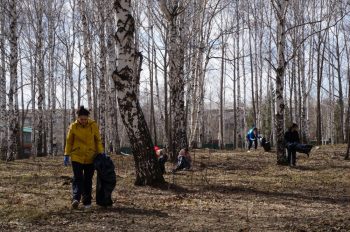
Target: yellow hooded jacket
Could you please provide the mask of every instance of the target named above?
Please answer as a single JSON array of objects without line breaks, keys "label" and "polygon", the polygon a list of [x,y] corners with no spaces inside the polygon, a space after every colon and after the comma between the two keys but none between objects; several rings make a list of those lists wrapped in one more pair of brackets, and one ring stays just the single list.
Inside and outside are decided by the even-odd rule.
[{"label": "yellow hooded jacket", "polygon": [[93,119],[88,119],[88,122],[86,126],[81,125],[77,120],[70,125],[66,141],[65,154],[70,156],[72,161],[84,164],[92,164],[94,159],[96,155],[104,152],[104,151],[97,123]]}]

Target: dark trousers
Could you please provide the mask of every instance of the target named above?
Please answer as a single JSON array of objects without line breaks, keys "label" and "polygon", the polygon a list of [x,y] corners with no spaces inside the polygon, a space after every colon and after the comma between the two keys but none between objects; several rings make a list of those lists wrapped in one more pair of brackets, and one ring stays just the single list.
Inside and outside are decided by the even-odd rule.
[{"label": "dark trousers", "polygon": [[295,166],[296,164],[296,153],[297,149],[295,148],[300,144],[296,143],[287,143],[286,145],[287,151],[288,157],[287,155],[288,164],[291,165]]},{"label": "dark trousers", "polygon": [[288,164],[291,165],[295,166],[296,164],[296,151],[293,149],[287,149],[288,153]]},{"label": "dark trousers", "polygon": [[165,163],[167,160],[167,155],[164,155],[160,156],[158,160],[162,174],[165,174]]},{"label": "dark trousers", "polygon": [[252,146],[254,142],[254,148],[257,149],[257,140],[255,139],[256,140],[252,140],[248,139],[249,144],[248,145],[248,149],[249,151],[252,147]]},{"label": "dark trousers", "polygon": [[73,180],[72,184],[73,200],[75,200],[80,201],[82,196],[82,202],[84,205],[88,205],[92,203],[91,202],[92,196],[91,198],[92,190],[92,180],[94,173],[94,165],[92,164],[83,164],[76,162],[72,161],[73,175]]},{"label": "dark trousers", "polygon": [[175,170],[179,170],[187,168],[187,169],[191,168],[191,164],[185,157],[181,156],[179,158],[178,156],[178,161],[177,166]]}]

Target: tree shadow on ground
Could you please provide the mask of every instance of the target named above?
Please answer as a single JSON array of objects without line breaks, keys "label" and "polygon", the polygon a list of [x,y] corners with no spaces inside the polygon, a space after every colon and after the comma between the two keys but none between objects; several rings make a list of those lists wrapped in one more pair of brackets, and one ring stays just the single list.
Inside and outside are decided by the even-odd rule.
[{"label": "tree shadow on ground", "polygon": [[255,189],[250,187],[232,186],[216,185],[208,185],[203,188],[202,191],[208,191],[217,192],[230,195],[233,194],[256,195],[263,197],[269,198],[286,199],[291,198],[298,199],[306,201],[317,201],[325,203],[348,205],[350,204],[350,196],[339,196],[334,198],[327,196],[317,196],[307,195],[303,193],[280,192],[274,192],[262,190]]},{"label": "tree shadow on ground", "polygon": [[342,169],[347,170],[345,169],[350,169],[350,166],[340,165],[336,165],[331,164],[327,165],[311,166],[296,166],[292,168],[295,169],[303,171],[320,171],[330,169]]},{"label": "tree shadow on ground", "polygon": [[96,212],[115,213],[121,213],[135,215],[153,216],[162,217],[168,217],[169,215],[159,210],[151,209],[144,209],[131,207],[115,206],[113,207],[98,207],[100,208],[96,209]]},{"label": "tree shadow on ground", "polygon": [[176,193],[193,193],[197,191],[189,189],[188,189],[176,184],[171,183],[167,182],[164,183],[164,184],[156,186],[153,186],[156,188],[164,191],[168,191]]},{"label": "tree shadow on ground", "polygon": [[77,219],[82,218],[87,218],[87,215],[96,214],[98,214],[102,216],[106,214],[108,215],[115,214],[127,214],[134,215],[149,216],[166,217],[170,216],[168,214],[159,210],[153,209],[147,209],[131,207],[122,206],[102,207],[96,206],[98,207],[87,210],[82,209],[84,208],[73,210],[66,210],[50,212],[46,215],[49,218],[53,216],[57,216],[61,218],[73,218]]},{"label": "tree shadow on ground", "polygon": [[199,167],[198,170],[200,171],[206,169],[213,169],[217,170],[232,171],[232,170],[239,171],[262,171],[264,167],[264,166],[260,164],[258,165],[254,165],[242,163],[243,164],[233,163],[199,163],[198,166]]},{"label": "tree shadow on ground", "polygon": [[302,171],[319,171],[327,169],[327,167],[323,166],[298,166],[300,165],[292,167],[290,168]]}]

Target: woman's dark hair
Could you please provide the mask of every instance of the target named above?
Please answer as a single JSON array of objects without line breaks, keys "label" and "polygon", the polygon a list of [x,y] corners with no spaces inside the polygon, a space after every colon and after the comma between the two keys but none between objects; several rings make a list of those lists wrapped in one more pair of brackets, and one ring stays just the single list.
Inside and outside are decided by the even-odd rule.
[{"label": "woman's dark hair", "polygon": [[76,111],[78,112],[76,112],[78,116],[83,116],[81,115],[88,116],[89,116],[90,112],[86,109],[85,110],[84,106],[80,106],[80,108]]}]

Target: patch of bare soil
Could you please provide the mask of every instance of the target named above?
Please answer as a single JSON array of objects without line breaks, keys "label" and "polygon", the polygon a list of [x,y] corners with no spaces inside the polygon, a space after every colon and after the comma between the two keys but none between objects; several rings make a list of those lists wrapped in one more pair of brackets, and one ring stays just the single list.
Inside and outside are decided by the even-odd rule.
[{"label": "patch of bare soil", "polygon": [[165,177],[169,185],[164,189],[157,189],[149,187],[137,187],[133,186],[134,174],[132,157],[112,155],[117,171],[117,186],[113,194],[114,206],[109,208],[101,208],[95,205],[89,210],[85,210],[81,207],[77,210],[70,209],[71,187],[71,168],[62,166],[62,156],[31,159],[0,164],[0,231],[345,231],[350,231],[350,161],[344,161],[345,146],[324,146],[317,150],[313,150],[309,158],[305,155],[298,154],[297,167],[277,166],[275,153],[266,153],[261,150],[249,153],[242,151],[221,151],[197,150],[191,152],[194,163],[193,170],[171,174],[172,164],[167,162],[167,173]]}]

